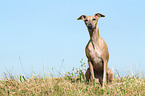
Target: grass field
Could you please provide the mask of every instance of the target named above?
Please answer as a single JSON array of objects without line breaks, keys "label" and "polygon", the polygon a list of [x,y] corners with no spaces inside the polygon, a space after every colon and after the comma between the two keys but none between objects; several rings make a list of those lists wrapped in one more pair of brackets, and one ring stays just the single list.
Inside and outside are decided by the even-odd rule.
[{"label": "grass field", "polygon": [[111,84],[106,85],[104,89],[99,85],[94,82],[90,84],[86,84],[85,81],[84,73],[85,71],[84,64],[82,64],[80,68],[76,69],[73,68],[71,72],[68,72],[63,76],[56,78],[52,76],[45,77],[35,76],[34,75],[30,78],[26,78],[23,76],[16,77],[14,76],[9,76],[8,78],[6,73],[5,76],[1,81],[0,79],[0,96],[48,96],[46,95],[53,96],[112,96],[116,95],[123,96],[130,95],[141,96],[145,96],[145,81],[144,77],[132,76],[129,75],[124,77],[120,77],[119,74],[116,76]]}]

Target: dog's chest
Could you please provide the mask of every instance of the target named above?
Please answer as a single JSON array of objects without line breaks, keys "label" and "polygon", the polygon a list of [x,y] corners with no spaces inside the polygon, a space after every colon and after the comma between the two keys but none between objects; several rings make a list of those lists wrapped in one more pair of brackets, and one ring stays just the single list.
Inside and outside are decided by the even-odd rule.
[{"label": "dog's chest", "polygon": [[92,43],[94,42],[89,41],[86,47],[86,55],[88,59],[101,58],[101,50],[99,50],[98,46],[95,45],[97,44]]},{"label": "dog's chest", "polygon": [[[101,53],[100,50],[95,49],[92,43],[90,41],[86,47],[86,55],[89,60],[90,60],[93,65],[94,69],[97,71],[102,71],[102,66],[103,68],[102,63]],[[96,46],[95,45],[95,47],[96,47]]]}]

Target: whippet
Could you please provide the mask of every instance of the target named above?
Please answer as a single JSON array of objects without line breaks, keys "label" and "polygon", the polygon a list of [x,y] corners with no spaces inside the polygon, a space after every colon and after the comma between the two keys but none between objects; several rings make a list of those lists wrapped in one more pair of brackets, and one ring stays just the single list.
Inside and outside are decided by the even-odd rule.
[{"label": "whippet", "polygon": [[92,16],[87,16],[83,15],[78,18],[77,20],[83,20],[85,23],[88,29],[90,35],[90,39],[86,47],[85,52],[86,50],[86,55],[88,59],[89,68],[86,73],[86,79],[91,81],[95,80],[95,82],[97,82],[104,86],[105,84],[106,86],[107,81],[111,82],[113,79],[113,72],[108,68],[107,64],[109,59],[109,55],[108,48],[105,42],[99,34],[98,24],[97,23],[99,18],[101,17],[105,17],[105,16],[99,13],[96,14]]}]

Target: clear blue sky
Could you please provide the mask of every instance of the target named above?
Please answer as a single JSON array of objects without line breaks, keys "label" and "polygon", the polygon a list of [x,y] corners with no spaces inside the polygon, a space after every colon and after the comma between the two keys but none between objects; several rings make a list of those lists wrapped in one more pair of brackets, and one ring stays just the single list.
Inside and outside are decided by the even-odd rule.
[{"label": "clear blue sky", "polygon": [[55,71],[60,71],[64,73],[71,70],[74,66],[76,68],[80,67],[81,63],[80,64],[81,58],[87,65],[87,59],[85,53],[85,47],[88,42],[89,38],[89,34],[85,25],[83,21],[78,21],[77,19],[81,14],[88,15],[93,15],[99,12],[105,15],[105,18],[100,18],[99,22],[98,22],[100,34],[106,42],[109,48],[110,57],[108,67],[112,69],[114,73],[117,68],[120,74],[126,74],[127,70],[131,70],[136,73],[140,74],[141,71],[145,74],[145,36],[145,0],[123,0],[119,1],[111,0],[101,1],[92,0],[88,1],[82,0],[72,0],[74,1],[66,0],[16,0],[1,0],[0,3],[0,60],[0,76],[4,76],[2,72],[11,72],[16,75],[29,75],[33,73],[40,74],[51,72],[53,67]]}]

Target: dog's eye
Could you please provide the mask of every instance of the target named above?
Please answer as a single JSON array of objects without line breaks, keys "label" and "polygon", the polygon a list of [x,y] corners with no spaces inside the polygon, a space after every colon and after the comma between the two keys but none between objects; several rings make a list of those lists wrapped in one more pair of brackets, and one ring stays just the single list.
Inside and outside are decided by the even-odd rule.
[{"label": "dog's eye", "polygon": [[85,22],[89,21],[87,20],[86,18]]},{"label": "dog's eye", "polygon": [[93,22],[94,21],[97,19],[93,18]]}]

